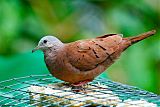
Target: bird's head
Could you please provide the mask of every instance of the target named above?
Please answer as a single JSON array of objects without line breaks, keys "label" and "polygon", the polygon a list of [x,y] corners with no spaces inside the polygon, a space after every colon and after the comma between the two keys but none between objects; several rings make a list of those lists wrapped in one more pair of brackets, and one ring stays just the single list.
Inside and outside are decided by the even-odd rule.
[{"label": "bird's head", "polygon": [[57,38],[53,36],[45,36],[42,38],[41,39],[38,44],[37,47],[35,47],[32,51],[32,53],[36,51],[36,50],[40,50],[44,51],[50,48],[56,48],[54,49],[58,48],[64,44]]}]

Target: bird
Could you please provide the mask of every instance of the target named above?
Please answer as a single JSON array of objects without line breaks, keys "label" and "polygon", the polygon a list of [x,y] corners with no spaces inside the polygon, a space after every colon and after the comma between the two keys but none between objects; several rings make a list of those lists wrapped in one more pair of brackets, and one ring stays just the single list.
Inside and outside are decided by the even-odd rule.
[{"label": "bird", "polygon": [[136,43],[155,34],[157,30],[152,30],[141,34],[137,36],[129,37],[125,37],[124,38],[122,34],[108,34],[94,38],[90,39],[79,40],[72,42],[68,43],[64,43],[54,36],[49,35],[41,38],[37,46],[37,47],[32,50],[32,53],[38,50],[39,50],[43,51],[44,55],[44,60],[49,71],[53,76],[61,80],[69,83],[73,86],[82,86],[92,81],[109,67],[120,57],[121,53],[127,49],[127,48]]}]

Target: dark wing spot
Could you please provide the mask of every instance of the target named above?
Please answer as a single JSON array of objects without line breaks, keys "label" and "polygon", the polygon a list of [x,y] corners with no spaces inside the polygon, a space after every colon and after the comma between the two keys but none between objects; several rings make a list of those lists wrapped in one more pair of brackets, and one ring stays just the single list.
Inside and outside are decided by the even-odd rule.
[{"label": "dark wing spot", "polygon": [[96,58],[100,58],[99,57],[94,49],[91,51],[93,51],[96,57]]},{"label": "dark wing spot", "polygon": [[101,48],[101,49],[106,50],[105,48],[98,44],[95,44]]},{"label": "dark wing spot", "polygon": [[91,41],[94,43],[95,43],[95,41]]},{"label": "dark wing spot", "polygon": [[106,53],[109,57],[110,54],[106,52]]}]

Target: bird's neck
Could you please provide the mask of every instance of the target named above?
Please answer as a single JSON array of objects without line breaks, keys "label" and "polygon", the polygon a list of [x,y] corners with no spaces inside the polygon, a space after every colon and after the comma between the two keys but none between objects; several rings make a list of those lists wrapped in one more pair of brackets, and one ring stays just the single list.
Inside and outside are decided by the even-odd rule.
[{"label": "bird's neck", "polygon": [[64,48],[63,47],[59,47],[57,48],[53,47],[48,49],[42,52],[44,52],[44,59],[46,63],[47,67],[49,71],[54,71],[56,67],[57,60],[58,56],[62,51],[60,51]]},{"label": "bird's neck", "polygon": [[[44,52],[44,56],[46,64],[48,68],[48,69],[53,70],[54,66],[55,65],[58,54],[58,53],[63,47],[63,45],[62,45],[58,47],[54,47],[48,48],[49,49],[42,51]],[[52,66],[52,69],[48,67]]]},{"label": "bird's neck", "polygon": [[53,68],[56,68],[54,67],[57,57],[57,51],[52,49],[48,49],[42,52],[44,52],[44,59],[47,67],[49,71],[53,71]]},{"label": "bird's neck", "polygon": [[60,50],[63,48],[63,45],[56,45],[58,46],[54,46],[47,49],[43,51],[45,56],[46,57],[50,58],[54,58],[58,55],[57,54],[59,51]]}]

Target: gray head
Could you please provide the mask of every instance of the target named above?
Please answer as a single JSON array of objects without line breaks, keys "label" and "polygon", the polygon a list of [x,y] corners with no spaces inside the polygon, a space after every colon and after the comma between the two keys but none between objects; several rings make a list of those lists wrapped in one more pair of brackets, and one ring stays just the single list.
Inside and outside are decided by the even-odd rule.
[{"label": "gray head", "polygon": [[46,36],[42,38],[41,39],[39,42],[37,47],[32,50],[32,52],[35,52],[36,50],[40,50],[44,51],[50,48],[55,48],[56,49],[62,46],[63,44],[60,40],[53,36]]}]

